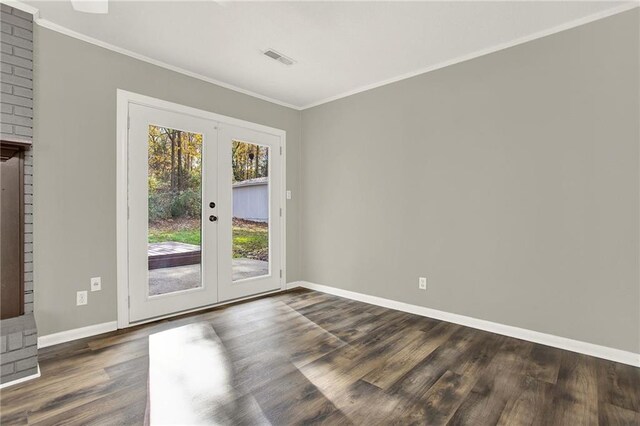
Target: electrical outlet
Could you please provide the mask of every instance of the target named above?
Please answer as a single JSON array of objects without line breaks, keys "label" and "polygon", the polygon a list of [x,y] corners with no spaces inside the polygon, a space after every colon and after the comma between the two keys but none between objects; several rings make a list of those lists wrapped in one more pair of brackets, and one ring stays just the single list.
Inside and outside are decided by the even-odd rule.
[{"label": "electrical outlet", "polygon": [[419,277],[419,289],[424,290],[428,289],[427,288],[427,281],[426,277]]},{"label": "electrical outlet", "polygon": [[77,294],[76,302],[77,306],[84,305],[86,305],[88,302],[88,295],[87,291],[78,291]]},{"label": "electrical outlet", "polygon": [[91,291],[100,291],[101,289],[101,277],[93,277],[90,282],[91,284]]},{"label": "electrical outlet", "polygon": [[287,200],[291,200],[292,198],[292,194],[291,190],[287,190],[286,193],[286,198]]}]

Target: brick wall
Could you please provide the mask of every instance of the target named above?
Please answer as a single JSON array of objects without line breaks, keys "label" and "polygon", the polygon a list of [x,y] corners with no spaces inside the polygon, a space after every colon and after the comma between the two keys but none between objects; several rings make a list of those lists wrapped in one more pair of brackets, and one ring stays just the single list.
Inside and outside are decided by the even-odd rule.
[{"label": "brick wall", "polygon": [[0,370],[0,383],[4,384],[11,381],[36,374],[37,372],[37,334],[35,321],[33,315],[24,315],[19,317],[3,320],[1,323],[2,332],[0,338],[0,357],[1,361]]},{"label": "brick wall", "polygon": [[31,141],[32,137],[33,97],[33,24],[31,15],[1,3],[0,8],[1,17],[0,22],[1,66],[0,82],[2,97],[0,122],[2,139],[21,140]]},{"label": "brick wall", "polygon": [[[29,14],[0,3],[0,132],[2,140],[32,141],[33,103],[33,17]],[[32,150],[26,150],[24,154],[24,183],[25,215],[24,256],[25,316],[0,321],[0,370],[0,383],[5,383],[23,377],[35,374],[37,367],[37,338],[35,321],[33,317],[33,161]]]}]

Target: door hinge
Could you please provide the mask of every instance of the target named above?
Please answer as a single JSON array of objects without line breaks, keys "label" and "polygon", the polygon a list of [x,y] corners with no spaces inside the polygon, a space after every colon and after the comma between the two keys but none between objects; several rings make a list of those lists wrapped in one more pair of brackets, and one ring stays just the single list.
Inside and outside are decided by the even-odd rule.
[{"label": "door hinge", "polygon": [[280,155],[284,154],[283,153],[283,148],[284,147],[280,146]]},{"label": "door hinge", "polygon": [[284,277],[283,276],[283,271],[284,270],[280,269],[280,278]]},{"label": "door hinge", "polygon": [[280,217],[282,217],[283,212],[281,207],[279,210]]},{"label": "door hinge", "polygon": [[128,296],[128,306],[130,309],[130,296]]},{"label": "door hinge", "polygon": [[130,208],[131,207],[127,206],[127,219],[131,218],[130,217]]},{"label": "door hinge", "polygon": [[129,131],[130,127],[130,116],[128,116],[127,119],[127,128]]}]

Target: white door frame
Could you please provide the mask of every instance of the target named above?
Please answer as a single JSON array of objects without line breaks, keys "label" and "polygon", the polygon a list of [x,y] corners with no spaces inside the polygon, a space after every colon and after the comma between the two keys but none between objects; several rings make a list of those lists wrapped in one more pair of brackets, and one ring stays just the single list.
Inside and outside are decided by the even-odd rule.
[{"label": "white door frame", "polygon": [[130,323],[129,315],[128,244],[128,150],[129,104],[136,104],[189,115],[221,123],[245,128],[274,135],[280,138],[282,150],[281,173],[281,204],[282,208],[281,225],[281,262],[282,274],[279,291],[286,289],[286,140],[286,131],[234,118],[123,90],[117,88],[117,123],[116,142],[117,152],[116,161],[117,165],[116,178],[116,210],[117,230],[116,234],[117,262],[117,318],[118,328],[124,328],[177,315],[235,302],[235,300],[219,303],[148,320]]}]

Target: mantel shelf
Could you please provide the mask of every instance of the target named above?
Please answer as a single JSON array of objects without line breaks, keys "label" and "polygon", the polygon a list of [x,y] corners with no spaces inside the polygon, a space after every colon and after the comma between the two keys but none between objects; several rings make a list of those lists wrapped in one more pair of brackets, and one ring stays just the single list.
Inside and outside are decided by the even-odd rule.
[{"label": "mantel shelf", "polygon": [[28,149],[32,145],[31,141],[27,140],[8,140],[2,139],[0,142],[0,159],[3,163],[13,157],[16,153],[22,150]]}]

